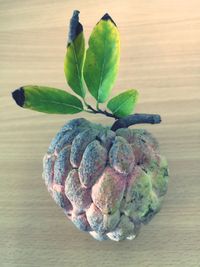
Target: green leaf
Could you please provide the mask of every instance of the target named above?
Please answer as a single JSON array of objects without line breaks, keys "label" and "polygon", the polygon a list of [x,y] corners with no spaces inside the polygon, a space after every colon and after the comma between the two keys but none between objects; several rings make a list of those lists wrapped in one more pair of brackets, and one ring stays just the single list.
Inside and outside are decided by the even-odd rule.
[{"label": "green leaf", "polygon": [[79,21],[79,11],[75,10],[72,17],[70,21],[70,26],[68,39],[67,50],[64,62],[64,70],[67,82],[74,92],[83,98],[85,97],[85,92],[83,74],[83,66],[85,58],[85,42],[83,32],[83,28],[80,22]]},{"label": "green leaf", "polygon": [[119,117],[123,117],[132,114],[136,103],[138,98],[138,93],[136,90],[132,89],[130,90],[128,90],[112,98],[107,104],[108,109],[115,115]]},{"label": "green leaf", "polygon": [[104,103],[108,98],[115,81],[117,74],[119,64],[120,52],[120,42],[119,33],[117,28],[111,17],[106,13],[97,24],[94,28],[90,37],[89,42],[89,48],[87,49],[85,62],[83,72],[85,81],[89,91],[93,97],[97,100],[98,103]]},{"label": "green leaf", "polygon": [[55,114],[72,114],[80,112],[84,109],[81,101],[76,97],[62,90],[49,87],[38,86],[32,85],[28,85],[20,88],[14,91],[12,95],[17,104],[23,108],[35,110],[41,112]]}]

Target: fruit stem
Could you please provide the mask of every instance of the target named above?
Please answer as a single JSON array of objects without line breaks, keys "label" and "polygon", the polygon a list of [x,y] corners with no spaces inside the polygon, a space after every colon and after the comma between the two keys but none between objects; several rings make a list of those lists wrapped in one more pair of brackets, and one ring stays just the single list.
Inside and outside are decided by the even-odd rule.
[{"label": "fruit stem", "polygon": [[139,114],[137,113],[121,118],[105,110],[102,110],[99,108],[96,110],[91,106],[85,102],[87,108],[86,112],[96,114],[102,114],[108,117],[111,117],[115,119],[115,121],[111,128],[112,131],[115,131],[120,128],[127,128],[132,125],[139,124],[147,123],[150,124],[157,124],[161,122],[161,118],[160,115],[156,114]]},{"label": "fruit stem", "polygon": [[96,111],[92,106],[88,105],[87,104],[87,108],[92,111],[86,111],[88,112],[96,114],[99,114],[97,113],[101,114],[105,115],[105,116],[114,118],[115,120],[119,119],[119,117],[114,115],[114,114],[107,112],[109,111],[99,109],[99,107]]},{"label": "fruit stem", "polygon": [[136,114],[129,115],[125,117],[117,119],[114,123],[111,128],[112,131],[115,131],[120,128],[127,128],[132,125],[139,124],[147,123],[150,124],[157,124],[161,122],[161,118],[160,115],[156,114],[140,114],[134,113]]}]

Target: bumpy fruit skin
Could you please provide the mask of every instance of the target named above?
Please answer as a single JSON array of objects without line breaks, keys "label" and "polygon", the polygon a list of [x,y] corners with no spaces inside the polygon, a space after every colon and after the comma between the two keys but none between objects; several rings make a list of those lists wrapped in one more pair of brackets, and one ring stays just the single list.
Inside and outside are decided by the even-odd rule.
[{"label": "bumpy fruit skin", "polygon": [[167,190],[168,176],[168,168],[167,163],[164,157],[160,155],[158,144],[156,140],[150,133],[143,129],[129,129],[125,128],[119,129],[115,132],[99,124],[95,124],[81,118],[72,120],[64,126],[52,141],[43,161],[44,166],[43,177],[48,190],[55,201],[64,211],[66,215],[80,230],[88,232],[97,240],[103,240],[110,239],[116,241],[127,239],[131,240],[135,238],[140,228],[141,224],[147,223],[159,210],[162,199]]}]

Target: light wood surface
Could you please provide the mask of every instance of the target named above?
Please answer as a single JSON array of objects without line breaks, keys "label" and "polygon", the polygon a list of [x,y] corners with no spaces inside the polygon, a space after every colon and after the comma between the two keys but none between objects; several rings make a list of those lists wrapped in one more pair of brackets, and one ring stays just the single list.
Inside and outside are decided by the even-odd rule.
[{"label": "light wood surface", "polygon": [[[0,0],[0,176],[1,180],[0,193],[0,266],[5,267],[54,267],[71,266],[69,267],[102,266],[109,267],[116,266],[161,267],[165,266],[200,267],[200,4],[199,0],[175,0],[171,1],[157,0],[92,1],[64,0],[55,1],[51,0]],[[144,226],[136,240],[117,243],[113,242],[99,242],[94,240],[87,234],[78,231],[51,199],[41,178],[42,168],[42,158],[51,139],[65,122],[76,116],[47,115],[21,109],[16,106],[10,95],[12,90],[26,84],[36,84],[67,88],[63,71],[63,59],[65,51],[66,36],[69,19],[74,9],[79,9],[81,20],[84,24],[85,34],[87,38],[95,24],[104,13],[108,12],[117,23],[121,36],[121,63],[118,78],[114,88],[113,94],[129,88],[138,88],[140,95],[137,112],[160,113],[163,120],[162,124],[154,126],[145,125],[159,140],[162,152],[168,158],[170,170],[170,179],[169,188],[161,211],[148,226]],[[109,124],[113,121],[100,116],[88,116],[88,114],[79,114],[93,121]],[[88,101],[93,100],[88,96]]]}]

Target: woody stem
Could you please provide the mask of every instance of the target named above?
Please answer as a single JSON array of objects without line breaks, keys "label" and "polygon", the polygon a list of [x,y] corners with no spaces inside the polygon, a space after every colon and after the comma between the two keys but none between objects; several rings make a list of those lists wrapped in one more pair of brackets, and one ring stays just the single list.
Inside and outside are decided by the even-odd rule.
[{"label": "woody stem", "polygon": [[115,131],[120,128],[127,128],[132,125],[138,124],[142,124],[146,123],[151,124],[157,124],[161,122],[161,118],[160,115],[156,114],[140,114],[134,113],[136,114],[129,115],[125,117],[117,119],[114,123],[111,128],[112,131]]},{"label": "woody stem", "polygon": [[111,128],[112,131],[115,131],[120,128],[127,128],[132,125],[139,124],[157,124],[161,122],[161,118],[160,115],[156,114],[139,114],[137,113],[120,118],[117,116],[113,114],[108,112],[109,111],[99,109],[99,108],[96,110],[91,106],[87,104],[88,112],[90,112],[96,114],[102,114],[108,117],[111,117],[115,119],[115,121]]}]

